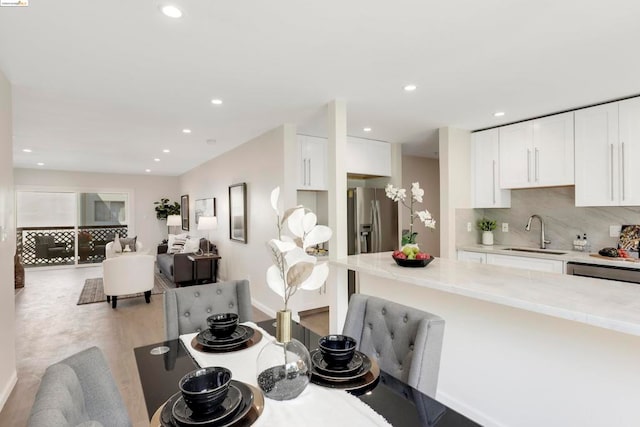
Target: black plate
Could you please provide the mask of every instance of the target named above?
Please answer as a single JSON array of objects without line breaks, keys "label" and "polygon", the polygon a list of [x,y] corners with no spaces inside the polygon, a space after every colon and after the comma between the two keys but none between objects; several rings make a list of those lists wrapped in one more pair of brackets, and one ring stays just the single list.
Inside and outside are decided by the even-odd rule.
[{"label": "black plate", "polygon": [[371,370],[372,364],[370,359],[364,354],[356,351],[357,355],[358,353],[362,359],[362,364],[356,371],[346,375],[337,375],[329,374],[325,372],[320,372],[314,364],[312,361],[312,380],[314,376],[326,382],[333,383],[341,383],[353,381],[357,380],[366,375]]},{"label": "black plate", "polygon": [[218,409],[211,413],[203,416],[196,415],[186,404],[182,395],[176,400],[173,406],[172,413],[174,419],[179,425],[192,426],[208,425],[211,423],[219,423],[232,416],[238,408],[242,400],[242,394],[236,386],[230,384],[228,394]]},{"label": "black plate", "polygon": [[189,424],[181,424],[176,421],[172,414],[173,408],[176,402],[183,397],[180,391],[175,394],[165,403],[160,416],[160,422],[162,427],[179,427],[186,426],[209,427],[229,427],[239,422],[251,410],[254,398],[253,393],[249,386],[241,382],[235,380],[231,380],[231,385],[235,386],[240,392],[242,396],[240,404],[232,416],[221,421],[196,421],[199,423]]},{"label": "black plate", "polygon": [[196,341],[204,347],[217,350],[227,349],[239,346],[249,341],[255,335],[255,330],[249,326],[239,325],[230,337],[222,339],[215,338],[208,329],[199,333],[196,337]]},{"label": "black plate", "polygon": [[364,359],[362,353],[357,351],[355,352],[352,360],[344,367],[340,368],[329,366],[323,358],[319,349],[316,349],[311,352],[311,360],[314,368],[321,373],[333,377],[339,377],[348,376],[354,373],[361,368]]}]

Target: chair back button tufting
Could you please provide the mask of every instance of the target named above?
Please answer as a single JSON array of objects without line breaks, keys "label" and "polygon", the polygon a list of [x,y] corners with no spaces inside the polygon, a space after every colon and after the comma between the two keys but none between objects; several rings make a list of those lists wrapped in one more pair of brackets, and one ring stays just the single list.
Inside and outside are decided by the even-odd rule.
[{"label": "chair back button tufting", "polygon": [[195,294],[195,297],[199,297],[200,295],[200,293],[199,292],[195,292],[194,296]]},{"label": "chair back button tufting", "polygon": [[229,308],[233,308],[234,307],[234,303],[229,303]]},{"label": "chair back button tufting", "polygon": [[390,336],[393,341],[394,337],[394,333],[392,332],[391,334],[390,332]]},{"label": "chair back button tufting", "polygon": [[221,289],[217,289],[216,292],[216,294],[220,295],[222,292],[222,290]]},{"label": "chair back button tufting", "polygon": [[201,332],[201,330],[202,329],[198,328],[197,327],[196,332]]},{"label": "chair back button tufting", "polygon": [[191,316],[190,315],[190,313],[189,312],[185,312],[184,316],[187,317]]},{"label": "chair back button tufting", "polygon": [[407,323],[408,321],[408,316],[405,315],[403,319],[404,323]]},{"label": "chair back button tufting", "polygon": [[382,310],[382,314],[385,315],[386,315],[386,310],[384,307]]},{"label": "chair back button tufting", "polygon": [[207,313],[211,313],[212,309],[211,311],[211,308],[208,308],[207,311]]}]

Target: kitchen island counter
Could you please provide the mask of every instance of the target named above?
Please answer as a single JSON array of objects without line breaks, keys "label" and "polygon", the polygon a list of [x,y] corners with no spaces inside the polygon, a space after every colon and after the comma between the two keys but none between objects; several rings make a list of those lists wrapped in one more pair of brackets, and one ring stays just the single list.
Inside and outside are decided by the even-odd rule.
[{"label": "kitchen island counter", "polygon": [[485,426],[598,426],[609,425],[636,427],[640,424],[640,411],[636,408],[640,398],[640,365],[637,361],[640,353],[640,285],[437,258],[425,268],[398,267],[388,253],[354,255],[330,262],[337,271],[345,269],[358,271],[359,292],[421,309],[440,316],[446,321],[436,398]]}]

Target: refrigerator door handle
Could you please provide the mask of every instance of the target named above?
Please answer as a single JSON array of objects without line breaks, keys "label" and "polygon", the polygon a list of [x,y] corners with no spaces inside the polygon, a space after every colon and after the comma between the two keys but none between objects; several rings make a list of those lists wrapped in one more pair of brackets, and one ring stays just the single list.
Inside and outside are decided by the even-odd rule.
[{"label": "refrigerator door handle", "polygon": [[372,252],[381,252],[381,241],[382,241],[380,233],[381,229],[380,222],[380,208],[378,200],[373,200],[372,203],[373,230],[372,243]]},{"label": "refrigerator door handle", "polygon": [[361,236],[360,231],[361,225],[359,220],[358,209],[359,202],[358,197],[358,193],[357,189],[353,191],[353,217],[354,229],[352,230],[354,242],[355,242],[354,246],[355,254],[362,254],[361,241]]}]

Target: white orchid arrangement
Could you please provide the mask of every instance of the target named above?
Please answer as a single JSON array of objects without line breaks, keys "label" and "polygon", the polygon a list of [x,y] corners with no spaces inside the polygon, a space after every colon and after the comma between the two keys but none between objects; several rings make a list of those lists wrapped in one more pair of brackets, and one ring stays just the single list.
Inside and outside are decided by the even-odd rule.
[{"label": "white orchid arrangement", "polygon": [[400,188],[395,188],[392,184],[388,184],[385,189],[386,196],[396,202],[400,202],[410,210],[410,225],[409,234],[403,236],[403,244],[408,243],[415,243],[415,238],[417,234],[413,230],[416,215],[427,228],[435,229],[436,223],[431,214],[428,210],[414,211],[414,203],[423,203],[424,190],[420,188],[419,182],[413,182],[411,188],[411,197],[409,203],[407,203],[407,190]]},{"label": "white orchid arrangement", "polygon": [[[281,214],[278,208],[278,203],[280,188],[276,187],[271,194],[271,204],[276,213],[277,219],[278,238],[269,240],[268,245],[271,252],[274,264],[267,271],[266,278],[268,286],[284,300],[284,310],[287,310],[289,300],[299,289],[310,290],[318,289],[324,284],[328,276],[329,270],[327,262],[318,264],[316,257],[307,254],[305,249],[327,241],[332,237],[332,231],[329,227],[317,224],[317,218],[314,213],[300,205],[289,209]],[[283,235],[283,228],[285,224],[293,237]]]}]

